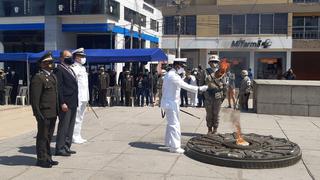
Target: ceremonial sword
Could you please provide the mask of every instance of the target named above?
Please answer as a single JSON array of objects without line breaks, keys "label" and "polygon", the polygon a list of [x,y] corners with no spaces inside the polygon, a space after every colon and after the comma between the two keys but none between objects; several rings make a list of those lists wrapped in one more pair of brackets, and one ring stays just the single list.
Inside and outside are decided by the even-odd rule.
[{"label": "ceremonial sword", "polygon": [[92,110],[97,119],[99,119],[99,117],[95,111],[89,103],[88,104],[89,108]]},{"label": "ceremonial sword", "polygon": [[[190,116],[194,117],[198,119],[202,119],[201,118],[190,113],[180,109],[180,111]],[[162,118],[164,118],[166,114],[165,113],[162,108],[161,111]]]}]

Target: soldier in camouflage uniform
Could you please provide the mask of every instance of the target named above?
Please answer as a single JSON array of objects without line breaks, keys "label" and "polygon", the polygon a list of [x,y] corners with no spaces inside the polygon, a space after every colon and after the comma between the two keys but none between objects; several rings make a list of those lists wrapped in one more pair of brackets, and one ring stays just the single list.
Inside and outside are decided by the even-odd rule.
[{"label": "soldier in camouflage uniform", "polygon": [[208,134],[213,134],[217,132],[217,130],[219,122],[219,114],[221,105],[226,95],[226,84],[225,77],[216,78],[215,76],[215,72],[219,70],[218,66],[220,61],[218,56],[216,55],[211,55],[208,62],[211,68],[207,68],[204,72],[205,73],[204,78],[205,85],[208,85],[208,89],[204,94],[204,99],[205,97],[204,103],[206,111],[206,118],[208,130]]},{"label": "soldier in camouflage uniform", "polygon": [[242,70],[241,75],[243,79],[242,80],[240,85],[239,94],[239,107],[241,111],[248,111],[248,102],[250,94],[251,88],[251,84],[252,84],[250,79],[248,75],[248,71],[244,70]]}]

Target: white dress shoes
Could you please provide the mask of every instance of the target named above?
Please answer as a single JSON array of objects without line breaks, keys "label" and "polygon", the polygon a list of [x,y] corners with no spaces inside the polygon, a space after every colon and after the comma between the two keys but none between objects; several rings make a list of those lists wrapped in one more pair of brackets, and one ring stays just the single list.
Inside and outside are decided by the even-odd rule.
[{"label": "white dress shoes", "polygon": [[183,154],[185,151],[184,149],[180,148],[170,148],[170,152],[173,153]]}]

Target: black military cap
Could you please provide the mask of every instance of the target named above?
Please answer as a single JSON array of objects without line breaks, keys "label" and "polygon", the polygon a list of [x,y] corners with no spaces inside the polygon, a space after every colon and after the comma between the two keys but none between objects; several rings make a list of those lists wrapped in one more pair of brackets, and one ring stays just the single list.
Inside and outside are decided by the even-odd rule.
[{"label": "black military cap", "polygon": [[84,52],[84,48],[81,48],[74,50],[72,53],[73,56],[77,55],[82,56],[86,56],[86,54]]},{"label": "black military cap", "polygon": [[39,64],[43,62],[53,61],[54,60],[52,56],[52,52],[48,52],[42,56],[38,61]]}]

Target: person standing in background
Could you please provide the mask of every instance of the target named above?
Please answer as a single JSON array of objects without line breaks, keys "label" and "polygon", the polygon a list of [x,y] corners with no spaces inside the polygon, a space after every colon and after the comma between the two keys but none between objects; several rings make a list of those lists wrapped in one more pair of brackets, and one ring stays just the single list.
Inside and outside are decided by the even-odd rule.
[{"label": "person standing in background", "polygon": [[77,112],[73,135],[72,139],[73,143],[80,144],[87,142],[87,140],[82,138],[81,134],[81,130],[85,111],[89,100],[89,91],[88,78],[88,74],[84,65],[85,63],[86,65],[86,56],[83,48],[80,48],[72,52],[73,57],[75,61],[75,62],[71,67],[75,74],[77,78],[78,86],[78,96],[79,104],[77,108]]}]

